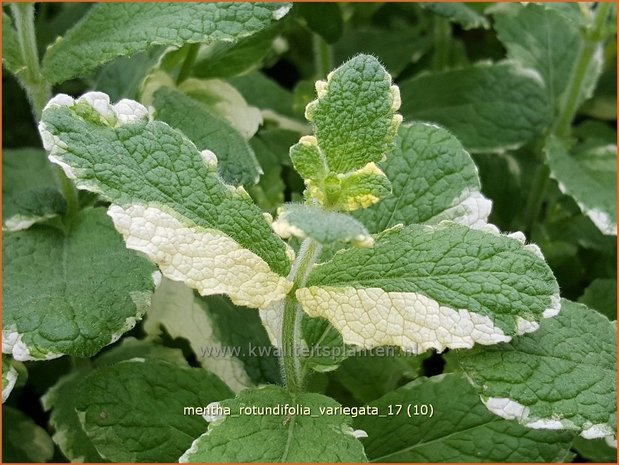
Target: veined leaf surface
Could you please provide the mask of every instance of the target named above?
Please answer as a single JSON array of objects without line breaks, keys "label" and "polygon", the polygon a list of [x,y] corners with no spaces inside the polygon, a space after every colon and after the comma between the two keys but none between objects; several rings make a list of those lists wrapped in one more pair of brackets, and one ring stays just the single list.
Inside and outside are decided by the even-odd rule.
[{"label": "veined leaf surface", "polygon": [[217,174],[216,155],[209,151],[201,151],[180,132],[161,122],[151,120],[146,108],[134,101],[122,100],[113,107],[104,93],[88,93],[76,101],[65,95],[56,96],[45,109],[39,128],[51,161],[61,166],[69,178],[74,179],[78,188],[96,192],[113,203],[108,212],[117,228],[124,236],[128,247],[146,253],[169,279],[184,282],[204,295],[226,293],[238,304],[259,307],[283,297],[292,285],[285,277],[290,267],[289,249],[272,231],[269,224],[244,189],[226,185]]}]

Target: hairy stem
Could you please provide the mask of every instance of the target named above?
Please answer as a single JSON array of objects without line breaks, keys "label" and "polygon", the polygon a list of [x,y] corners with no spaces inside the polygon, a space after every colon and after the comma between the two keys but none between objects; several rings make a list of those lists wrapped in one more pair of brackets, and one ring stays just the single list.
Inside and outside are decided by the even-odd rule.
[{"label": "hairy stem", "polygon": [[26,68],[18,77],[28,96],[35,120],[39,121],[42,110],[47,102],[51,97],[51,88],[43,76],[40,69],[34,24],[34,4],[30,3],[11,3],[10,7],[14,19],[21,56]]},{"label": "hairy stem", "polygon": [[333,55],[331,46],[321,37],[317,34],[313,34],[312,40],[313,42],[314,53],[315,69],[318,77],[322,78],[327,76],[333,67]]},{"label": "hairy stem", "polygon": [[581,102],[581,97],[584,91],[584,85],[590,65],[598,48],[603,40],[604,36],[604,30],[609,12],[611,7],[611,3],[598,3],[597,9],[592,23],[585,33],[585,39],[577,58],[576,63],[569,79],[566,91],[560,104],[559,115],[554,128],[554,134],[561,137],[565,137],[569,135],[571,128],[571,124]]},{"label": "hairy stem", "polygon": [[280,360],[283,369],[284,379],[287,389],[292,392],[300,392],[303,388],[304,382],[300,356],[301,332],[302,311],[295,295],[296,290],[304,286],[311,271],[313,265],[319,256],[322,248],[320,244],[308,237],[303,241],[288,278],[293,281],[293,287],[285,299],[281,341],[282,341],[282,348]]}]

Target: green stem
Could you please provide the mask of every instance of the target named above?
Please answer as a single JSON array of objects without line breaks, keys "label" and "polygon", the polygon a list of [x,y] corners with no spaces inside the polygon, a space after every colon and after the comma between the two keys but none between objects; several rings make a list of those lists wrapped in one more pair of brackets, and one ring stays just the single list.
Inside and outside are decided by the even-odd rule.
[{"label": "green stem", "polygon": [[188,46],[187,54],[183,63],[176,81],[176,84],[179,85],[189,77],[199,51],[200,44],[192,44]]},{"label": "green stem", "polygon": [[34,5],[31,3],[11,3],[10,6],[14,20],[22,59],[26,67],[24,73],[20,74],[19,79],[29,98],[34,116],[37,122],[40,118],[42,110],[47,102],[51,97],[51,88],[43,76],[40,69],[34,24]]},{"label": "green stem", "polygon": [[561,102],[558,118],[553,133],[560,137],[567,137],[570,132],[572,122],[580,104],[582,95],[584,91],[584,83],[591,63],[594,57],[596,51],[604,37],[604,30],[609,12],[611,7],[611,3],[598,3],[597,9],[592,23],[585,33],[585,37],[583,45],[580,50],[572,73],[569,80],[564,97]]},{"label": "green stem", "polygon": [[291,392],[298,392],[303,390],[304,381],[300,354],[302,310],[295,296],[296,290],[304,286],[311,271],[313,265],[319,256],[322,248],[320,244],[308,237],[302,244],[288,277],[293,283],[293,287],[285,299],[281,339],[282,343],[282,349],[280,362],[283,370],[284,379],[287,389]]},{"label": "green stem", "polygon": [[62,169],[57,165],[53,165],[58,184],[63,194],[67,204],[67,209],[63,219],[64,224],[69,228],[79,209],[79,202],[78,191],[73,183],[66,175]]},{"label": "green stem", "polygon": [[317,34],[313,34],[312,38],[314,51],[314,57],[316,73],[318,77],[323,78],[333,69],[333,55],[331,46],[321,37]]},{"label": "green stem", "polygon": [[446,69],[449,60],[451,37],[451,26],[448,20],[440,17],[436,16],[433,22],[434,53],[432,59],[432,66],[434,70],[439,71]]},{"label": "green stem", "polygon": [[[611,3],[599,3],[590,26],[585,30],[584,42],[580,50],[559,107],[558,115],[550,135],[566,138],[570,135],[572,123],[582,99],[584,91],[587,74],[597,49],[600,45],[604,38],[604,30],[609,12],[611,7]],[[549,184],[550,170],[543,160],[542,160],[536,171],[531,189],[528,197],[524,215],[524,223],[529,235],[539,215]]]},{"label": "green stem", "polygon": [[543,162],[541,162],[535,172],[533,182],[530,189],[524,214],[524,222],[527,235],[531,234],[534,225],[539,215],[550,179],[549,177],[550,171],[547,165]]},{"label": "green stem", "polygon": [[[34,3],[12,3],[10,7],[15,23],[21,56],[26,68],[18,77],[28,96],[35,120],[39,121],[44,107],[51,97],[51,86],[43,76],[40,69],[34,23]],[[67,211],[63,220],[68,227],[79,209],[78,193],[73,183],[67,177],[60,167],[53,165],[58,183],[67,203]]]}]

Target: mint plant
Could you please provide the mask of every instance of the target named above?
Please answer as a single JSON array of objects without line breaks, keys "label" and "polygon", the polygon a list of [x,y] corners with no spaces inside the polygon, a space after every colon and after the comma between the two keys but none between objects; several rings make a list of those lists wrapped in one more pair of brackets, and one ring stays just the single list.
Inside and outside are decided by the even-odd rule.
[{"label": "mint plant", "polygon": [[[139,3],[54,6],[54,13],[22,2],[3,11],[3,65],[25,93],[42,145],[3,150],[3,461],[166,462],[543,462],[616,460],[616,298],[616,201],[616,131],[609,126],[604,80],[617,49],[606,48],[614,4],[496,4],[485,9],[469,4],[361,5],[268,3]],[[275,62],[293,64],[301,77],[292,93],[259,69],[277,76]],[[492,59],[472,63],[475,52],[465,31],[477,28]],[[18,408],[33,392],[40,407],[36,415]],[[394,51],[392,37],[409,37],[419,57],[404,43]],[[300,44],[313,46],[316,61],[310,66]],[[42,47],[35,35],[63,36]]]}]

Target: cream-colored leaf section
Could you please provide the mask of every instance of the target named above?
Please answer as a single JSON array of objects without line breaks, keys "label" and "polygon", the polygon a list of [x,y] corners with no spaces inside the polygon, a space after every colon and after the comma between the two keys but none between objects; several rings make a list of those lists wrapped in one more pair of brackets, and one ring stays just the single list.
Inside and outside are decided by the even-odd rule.
[{"label": "cream-colored leaf section", "polygon": [[[579,428],[571,420],[564,418],[557,414],[553,414],[551,418],[537,418],[532,416],[529,408],[512,399],[506,398],[486,398],[482,397],[482,401],[488,410],[499,417],[509,420],[515,420],[527,427],[534,429],[561,430],[578,430]],[[609,442],[616,441],[616,435],[611,426],[607,424],[594,424],[590,422],[586,422],[583,426],[580,432],[580,436],[586,439],[605,439]]]},{"label": "cream-colored leaf section", "polygon": [[[4,376],[7,384],[3,383],[2,390],[2,403],[5,403],[13,389],[16,383],[18,377],[18,373],[16,369],[11,365],[9,369]],[[8,363],[10,362],[5,362]]]},{"label": "cream-colored leaf section", "polygon": [[425,221],[426,224],[437,224],[444,220],[448,220],[471,227],[473,229],[480,229],[484,228],[488,221],[492,206],[492,201],[483,196],[480,192],[475,190],[465,189],[454,201],[451,206],[437,215]]},{"label": "cream-colored leaf section", "polygon": [[148,313],[144,325],[144,329],[147,334],[159,337],[161,330],[159,326],[163,326],[172,338],[182,338],[186,339],[203,367],[216,375],[229,386],[233,392],[237,393],[244,389],[253,385],[240,359],[233,356],[230,347],[224,346],[215,333],[213,320],[196,299],[193,290],[182,283],[164,279],[162,283],[153,296],[152,307]]},{"label": "cream-colored leaf section", "polygon": [[230,237],[219,231],[196,226],[190,227],[157,206],[147,206],[134,204],[124,207],[113,205],[107,210],[117,230],[123,235],[128,248],[142,252],[158,265],[163,274],[170,279],[183,282],[203,295],[227,294],[235,304],[257,308],[265,306],[284,297],[292,286],[291,282],[272,271],[269,266],[263,259],[239,244]]},{"label": "cream-colored leaf section", "polygon": [[368,348],[385,345],[399,346],[409,353],[420,354],[431,348],[441,351],[447,348],[471,348],[476,343],[488,345],[512,340],[486,316],[460,309],[453,309],[442,305],[427,296],[411,292],[387,292],[380,288],[324,287],[314,286],[297,290],[296,295],[306,313],[312,317],[323,317],[329,320],[333,326],[341,332],[345,343]]}]

